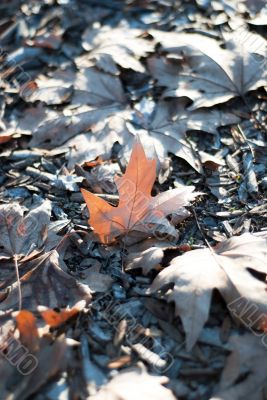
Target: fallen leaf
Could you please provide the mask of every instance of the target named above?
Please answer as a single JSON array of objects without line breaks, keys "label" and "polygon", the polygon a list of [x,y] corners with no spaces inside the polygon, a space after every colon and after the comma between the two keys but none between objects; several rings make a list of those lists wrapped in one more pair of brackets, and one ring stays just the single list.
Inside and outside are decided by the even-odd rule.
[{"label": "fallen leaf", "polygon": [[44,330],[43,333],[39,333],[37,329],[36,320],[33,314],[26,310],[21,310],[16,317],[17,327],[21,336],[17,339],[13,334],[14,328],[12,328],[13,320],[9,314],[10,329],[5,331],[5,335],[1,337],[0,368],[1,377],[0,386],[0,398],[4,399],[25,400],[38,391],[41,387],[66,369],[69,356],[70,346],[64,335],[55,338]]},{"label": "fallen leaf", "polygon": [[8,142],[12,139],[12,135],[8,134],[2,134],[1,132],[0,137],[0,144],[3,144]]},{"label": "fallen leaf", "polygon": [[43,103],[39,103],[34,107],[27,107],[24,111],[22,115],[20,115],[16,118],[16,122],[15,131],[20,134],[31,135],[34,130],[46,120],[55,118],[58,114],[53,110],[47,109]]},{"label": "fallen leaf", "polygon": [[233,347],[233,351],[227,359],[221,378],[218,391],[210,400],[249,400],[253,398],[253,400],[264,400],[264,394],[267,390],[266,375],[267,377],[267,366],[266,361],[267,353],[266,342],[260,339],[260,337],[249,334],[242,336],[234,336],[230,339],[230,343]]},{"label": "fallen leaf", "polygon": [[[33,136],[30,142],[30,147],[54,148],[66,142],[76,135],[82,132],[87,131],[91,128],[93,124],[97,123],[99,120],[104,119],[109,115],[117,111],[117,106],[113,107],[109,107],[101,109],[94,109],[90,108],[87,110],[82,111],[78,109],[73,111],[70,115],[65,115],[61,113],[52,114],[50,113],[47,118],[41,120],[34,129],[32,135]],[[65,151],[68,144],[66,143],[64,147]]]},{"label": "fallen leaf", "polygon": [[67,359],[69,355],[69,348],[63,335],[53,342],[44,338],[40,341],[40,350],[34,354],[29,353],[29,359],[25,358],[25,367],[22,361],[14,366],[5,358],[1,355],[0,358],[0,368],[1,376],[0,393],[1,399],[6,399],[11,398],[15,400],[25,400],[42,388],[41,387],[66,369]]},{"label": "fallen leaf", "polygon": [[[238,237],[234,237],[222,242],[214,248],[212,253],[208,248],[188,252],[181,256],[173,258],[169,266],[159,273],[151,287],[151,292],[155,292],[166,285],[174,284],[173,288],[168,291],[165,296],[168,302],[174,301],[176,313],[181,318],[186,335],[187,350],[190,350],[195,344],[204,325],[208,318],[213,289],[219,289],[229,308],[237,318],[246,323],[242,318],[242,314],[249,305],[256,308],[251,318],[251,325],[256,325],[260,328],[261,323],[265,321],[264,317],[267,313],[267,298],[266,283],[256,278],[253,273],[267,274],[266,260],[267,252],[266,237],[262,236],[257,237],[247,233]],[[240,298],[245,300],[240,305]]]},{"label": "fallen leaf", "polygon": [[[70,72],[69,76],[65,70],[66,75],[62,74],[58,71],[50,78],[43,82],[44,88],[36,91],[31,95],[33,99],[40,100],[59,103],[68,100],[71,104],[71,109],[66,113],[55,111],[46,112],[46,116],[39,117],[39,123],[35,125],[32,134],[32,139],[29,146],[38,147],[53,148],[64,143],[76,135],[82,132],[88,131],[93,125],[126,108],[127,102],[121,82],[119,78],[115,76],[101,72],[94,67],[82,69],[75,74]],[[55,97],[53,93],[57,93]]]},{"label": "fallen leaf", "polygon": [[137,398],[149,400],[151,399],[156,400],[176,400],[170,389],[165,388],[162,384],[167,383],[169,379],[164,376],[153,376],[138,368],[132,368],[124,371],[115,376],[109,383],[102,387],[96,395],[91,396],[93,400],[134,400]]},{"label": "fallen leaf", "polygon": [[126,98],[124,92],[123,87],[119,78],[102,72],[93,67],[85,68],[78,72],[73,84],[75,89],[74,96],[72,100],[72,104],[76,104],[80,105],[83,104],[90,105],[96,107],[110,107],[115,105],[120,106],[125,106],[126,102]]},{"label": "fallen leaf", "polygon": [[48,105],[58,105],[63,104],[69,101],[73,93],[73,87],[59,87],[47,86],[47,81],[45,81],[42,88],[36,82],[36,88],[33,92],[24,91],[22,95],[23,99],[27,102],[33,103],[38,101],[43,102]]},{"label": "fallen leaf", "polygon": [[22,208],[17,202],[10,205],[0,205],[0,259],[3,258],[13,257],[14,264],[13,269],[15,272],[17,283],[18,307],[21,311],[22,305],[22,299],[19,275],[19,268],[18,261],[23,256],[27,256],[34,252],[38,254],[46,241],[51,211],[51,204],[49,200],[45,200],[40,206],[33,209],[25,216]]},{"label": "fallen leaf", "polygon": [[195,198],[198,193],[193,193],[194,187],[192,186],[171,190],[161,193],[154,197],[150,197],[153,184],[156,178],[156,160],[148,160],[139,139],[135,143],[129,163],[124,176],[115,179],[120,198],[118,207],[114,207],[102,199],[90,192],[83,189],[81,190],[90,213],[89,222],[102,243],[110,243],[122,236],[131,235],[131,241],[137,241],[143,238],[159,234],[177,238],[177,232],[167,219],[166,216],[172,213],[180,214],[184,206],[189,204],[189,201]]},{"label": "fallen leaf", "polygon": [[134,252],[127,255],[126,261],[126,265],[125,270],[127,271],[141,268],[144,275],[146,275],[153,270],[158,270],[158,271],[162,269],[161,264],[162,259],[164,254],[164,248],[151,247],[152,248],[145,250],[142,252]]},{"label": "fallen leaf", "polygon": [[49,326],[54,328],[59,326],[63,324],[75,316],[85,307],[86,303],[84,300],[79,301],[81,302],[76,303],[73,307],[69,309],[61,310],[57,311],[53,309],[48,309],[39,311],[43,319],[46,323]]},{"label": "fallen leaf", "polygon": [[[45,306],[51,308],[59,307],[74,306],[79,300],[84,299],[86,303],[90,301],[91,297],[91,292],[87,286],[80,283],[74,278],[65,272],[61,267],[64,263],[59,258],[58,254],[55,250],[44,254],[26,263],[26,272],[20,277],[22,297],[22,308],[36,312],[38,306]],[[18,282],[13,282],[4,301],[0,303],[0,310],[16,309],[18,304]],[[21,268],[23,272],[23,264]]]},{"label": "fallen leaf", "polygon": [[32,313],[27,310],[21,310],[16,316],[16,322],[18,331],[19,329],[20,336],[20,340],[23,345],[27,347],[27,349],[31,351],[31,352],[36,351],[39,349],[39,337],[38,330],[36,324],[36,319]]},{"label": "fallen leaf", "polygon": [[159,85],[168,87],[164,94],[165,97],[181,97],[186,96],[193,100],[193,104],[190,108],[191,110],[203,107],[210,107],[216,104],[223,103],[234,97],[243,97],[247,92],[258,88],[267,84],[267,77],[265,65],[263,57],[259,55],[259,59],[242,44],[237,40],[230,40],[226,42],[226,48],[223,50],[215,40],[202,35],[188,34],[181,34],[173,32],[163,32],[154,30],[150,32],[155,39],[160,42],[163,50],[170,53],[169,57],[151,58],[148,62],[151,73],[156,78]]},{"label": "fallen leaf", "polygon": [[51,209],[51,204],[49,200],[46,200],[39,206],[31,210],[24,216],[24,209],[17,203],[13,203],[9,205],[0,205],[0,251],[1,249],[0,256],[7,256],[11,257],[15,255],[20,256],[25,256],[36,250],[40,250],[44,244],[47,237],[48,226],[50,221]]},{"label": "fallen leaf", "polygon": [[71,152],[67,157],[69,161],[68,168],[72,169],[75,163],[81,163],[99,156],[105,159],[110,157],[114,142],[118,141],[123,147],[122,149],[123,155],[128,160],[127,156],[132,148],[136,135],[139,135],[146,152],[148,155],[152,154],[157,156],[159,163],[163,163],[168,154],[171,153],[185,160],[200,173],[201,167],[197,158],[189,143],[186,140],[186,132],[192,130],[217,134],[217,127],[238,123],[240,118],[228,111],[202,109],[190,112],[186,107],[188,101],[183,99],[161,100],[157,103],[144,97],[141,102],[135,105],[135,110],[131,113],[126,110],[111,117],[106,120],[106,124],[103,128],[103,121],[92,128],[93,133],[82,134],[73,138],[65,145],[71,147]]},{"label": "fallen leaf", "polygon": [[117,64],[124,68],[130,68],[139,72],[145,72],[145,68],[137,58],[143,57],[154,50],[154,42],[141,38],[142,30],[137,29],[117,28],[106,26],[95,29],[89,28],[84,32],[82,44],[85,50],[90,51],[89,57],[96,59],[96,64],[98,67],[99,55],[110,55]]},{"label": "fallen leaf", "polygon": [[[88,160],[94,159],[100,155],[105,160],[109,159],[111,154],[112,149],[114,142],[127,143],[127,140],[130,140],[128,129],[123,130],[124,121],[129,113],[126,111],[116,112],[115,116],[113,116],[106,118],[107,115],[103,114],[105,111],[96,111],[102,113],[100,126],[97,123],[95,127],[92,127],[92,132],[82,133],[67,141],[64,145],[64,150],[67,146],[70,150],[66,157],[68,160],[68,169],[71,170],[76,164],[81,164]],[[71,129],[76,129],[73,125]],[[104,122],[104,128],[103,125],[103,120]]]},{"label": "fallen leaf", "polygon": [[116,186],[114,182],[114,177],[122,172],[118,163],[112,163],[108,162],[101,164],[97,165],[88,171],[81,167],[76,166],[76,173],[84,177],[88,186],[90,187],[92,192],[99,193],[116,193],[117,191]]},{"label": "fallen leaf", "polygon": [[82,282],[80,283],[87,285],[92,292],[106,292],[112,286],[113,280],[110,276],[102,273],[100,273],[101,265],[97,260],[92,260],[93,264],[93,265],[83,272],[87,276],[79,281]]},{"label": "fallen leaf", "polygon": [[[201,167],[195,153],[190,145],[186,140],[186,131],[200,131],[218,134],[217,128],[223,126],[240,122],[238,117],[226,110],[223,112],[219,110],[209,110],[203,109],[189,112],[187,108],[188,101],[184,99],[176,99],[160,100],[157,104],[152,101],[144,98],[136,107],[136,111],[123,129],[128,129],[130,138],[137,133],[144,144],[145,149],[155,148],[156,155],[161,162],[171,153],[183,159],[199,172],[201,171]],[[127,144],[129,147],[129,139]]]}]

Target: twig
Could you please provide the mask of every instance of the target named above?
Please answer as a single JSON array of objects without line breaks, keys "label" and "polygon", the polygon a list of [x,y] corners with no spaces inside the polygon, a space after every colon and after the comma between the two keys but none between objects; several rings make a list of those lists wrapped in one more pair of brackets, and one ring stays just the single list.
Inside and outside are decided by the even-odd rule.
[{"label": "twig", "polygon": [[241,135],[243,139],[246,143],[248,146],[253,157],[253,159],[255,159],[255,155],[254,150],[248,140],[244,132],[239,124],[237,126],[238,130]]},{"label": "twig", "polygon": [[18,287],[19,304],[19,312],[22,308],[22,297],[21,286],[19,274],[18,265],[17,255],[15,253],[14,258],[14,260],[16,276]]}]

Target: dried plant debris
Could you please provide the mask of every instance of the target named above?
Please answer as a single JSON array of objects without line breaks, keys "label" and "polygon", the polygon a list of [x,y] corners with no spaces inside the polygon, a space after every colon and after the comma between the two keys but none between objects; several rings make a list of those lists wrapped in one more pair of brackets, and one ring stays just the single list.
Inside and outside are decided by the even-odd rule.
[{"label": "dried plant debris", "polygon": [[71,0],[43,1],[5,0],[0,3],[0,365],[1,372],[0,398],[51,400],[60,398],[131,399],[135,397],[165,399],[198,400],[266,399],[266,333],[267,329],[266,266],[266,159],[267,106],[266,85],[266,6],[264,1],[170,0],[101,0],[95,1]]},{"label": "dried plant debris", "polygon": [[174,213],[182,217],[186,216],[184,206],[189,204],[189,201],[194,199],[199,194],[194,192],[194,187],[184,187],[167,191],[158,195],[154,198],[151,198],[151,189],[156,176],[156,160],[151,160],[147,159],[142,145],[137,137],[137,139],[127,168],[123,177],[117,177],[116,182],[120,196],[120,201],[118,207],[113,207],[104,200],[85,190],[82,191],[85,200],[90,212],[90,217],[89,221],[102,243],[110,243],[117,239],[122,235],[127,235],[129,240],[133,233],[132,241],[139,241],[138,232],[142,239],[149,236],[169,236],[175,238],[178,236],[174,229],[166,218],[166,216]]},{"label": "dried plant debris", "polygon": [[216,288],[221,292],[230,310],[236,315],[238,307],[251,304],[257,308],[250,322],[251,326],[261,329],[267,321],[266,316],[266,282],[255,277],[256,272],[261,273],[265,276],[267,272],[266,266],[267,248],[266,235],[262,237],[255,237],[249,233],[226,240],[213,249],[206,249],[194,250],[172,259],[170,266],[164,269],[153,282],[151,290],[154,291],[174,282],[174,288],[166,293],[167,301],[175,301],[176,312],[182,319],[184,328],[187,335],[187,346],[190,350],[195,343],[208,316],[211,299],[212,290]]},{"label": "dried plant debris", "polygon": [[153,376],[149,375],[144,371],[136,369],[127,371],[126,370],[115,377],[94,396],[92,396],[92,399],[99,400],[108,398],[116,400],[122,399],[125,400],[131,399],[134,393],[135,396],[138,395],[141,397],[151,398],[160,400],[161,399],[174,400],[175,398],[171,391],[163,386],[162,384],[168,381],[163,377]]}]

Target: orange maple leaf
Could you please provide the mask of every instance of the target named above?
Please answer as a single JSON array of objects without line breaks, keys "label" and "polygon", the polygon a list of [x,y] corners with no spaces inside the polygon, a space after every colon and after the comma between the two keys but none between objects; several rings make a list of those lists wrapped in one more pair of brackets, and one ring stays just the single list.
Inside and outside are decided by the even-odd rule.
[{"label": "orange maple leaf", "polygon": [[174,213],[180,215],[183,220],[189,213],[182,207],[188,205],[190,200],[194,199],[199,193],[193,193],[194,186],[183,186],[177,189],[172,189],[152,197],[151,192],[156,176],[156,159],[149,160],[146,156],[142,145],[139,139],[137,138],[133,148],[129,163],[125,173],[122,177],[116,177],[115,182],[118,189],[119,197],[119,205],[115,207],[85,189],[81,190],[90,213],[89,223],[92,226],[100,241],[107,244],[112,242],[122,236],[131,234],[130,242],[132,243],[146,237],[154,236],[161,237],[166,235],[172,238],[177,238],[177,232],[165,216]]}]

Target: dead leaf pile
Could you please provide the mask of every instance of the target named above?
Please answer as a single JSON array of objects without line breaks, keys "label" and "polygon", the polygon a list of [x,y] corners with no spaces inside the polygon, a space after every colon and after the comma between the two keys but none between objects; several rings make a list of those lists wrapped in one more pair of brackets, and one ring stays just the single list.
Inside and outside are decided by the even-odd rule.
[{"label": "dead leaf pile", "polygon": [[0,2],[0,342],[0,400],[108,399],[119,400],[145,399],[218,400],[266,400],[267,267],[266,216],[266,134],[267,130],[266,5],[264,0],[145,0],[106,0],[4,1]]}]

